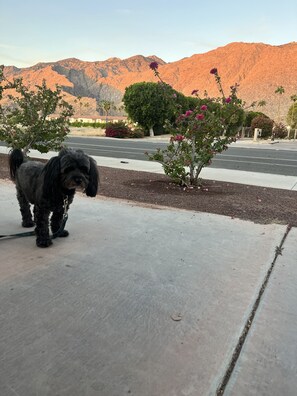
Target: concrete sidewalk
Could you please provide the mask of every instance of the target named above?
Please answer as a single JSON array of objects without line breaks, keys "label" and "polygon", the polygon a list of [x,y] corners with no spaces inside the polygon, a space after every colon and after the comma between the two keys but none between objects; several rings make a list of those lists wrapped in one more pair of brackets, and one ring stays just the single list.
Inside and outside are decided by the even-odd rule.
[{"label": "concrete sidewalk", "polygon": [[[54,396],[116,396],[123,395],[146,396],[194,396],[215,395],[232,362],[235,366],[225,389],[225,395],[295,396],[297,386],[296,359],[297,331],[296,285],[297,281],[296,258],[296,229],[292,229],[285,240],[286,227],[282,225],[261,225],[211,214],[130,204],[116,200],[98,198],[90,199],[77,194],[70,209],[67,227],[71,236],[56,240],[51,248],[41,249],[36,247],[34,237],[1,240],[0,289],[1,306],[0,311],[0,394],[4,396]],[[20,215],[13,184],[2,180],[0,188],[1,216],[1,233],[21,232]],[[251,325],[249,321],[263,284],[275,265]],[[231,361],[242,334],[248,328],[246,341],[237,361]],[[276,246],[282,247],[282,256],[275,257]]]},{"label": "concrete sidewalk", "polygon": [[[201,175],[202,178],[206,179],[236,183],[267,187],[268,188],[277,188],[297,191],[297,177],[254,172],[247,172],[243,171],[213,168],[207,168],[207,167],[202,170]],[[161,164],[156,162],[135,160],[123,158],[100,157],[92,156],[96,161],[99,166],[103,166],[121,169],[141,171],[164,174]],[[50,158],[54,156],[58,153],[52,152],[41,154],[35,150],[30,150],[30,157],[43,158]],[[0,153],[8,154],[10,149],[0,146]]]}]

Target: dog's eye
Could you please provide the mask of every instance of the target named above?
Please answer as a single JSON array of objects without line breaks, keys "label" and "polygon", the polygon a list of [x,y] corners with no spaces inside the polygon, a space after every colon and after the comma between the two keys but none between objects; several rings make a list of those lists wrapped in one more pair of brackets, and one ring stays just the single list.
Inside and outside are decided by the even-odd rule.
[{"label": "dog's eye", "polygon": [[72,166],[68,166],[70,167],[66,167],[64,171],[64,173],[68,173],[74,170],[75,168]]}]

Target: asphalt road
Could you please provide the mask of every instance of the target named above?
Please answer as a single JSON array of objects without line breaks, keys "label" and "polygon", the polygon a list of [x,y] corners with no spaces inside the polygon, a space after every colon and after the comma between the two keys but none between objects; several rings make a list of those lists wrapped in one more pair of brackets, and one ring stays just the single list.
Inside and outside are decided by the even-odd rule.
[{"label": "asphalt road", "polygon": [[[297,176],[297,150],[279,150],[277,146],[273,145],[268,149],[230,147],[224,153],[216,155],[210,167],[218,168],[275,174]],[[158,147],[163,148],[167,147],[165,142],[151,142],[140,140],[133,141],[129,140],[124,140],[99,138],[68,137],[66,143],[70,147],[83,149],[87,154],[92,155],[127,159],[148,160],[144,152],[153,153]]]},{"label": "asphalt road", "polygon": [[[214,157],[210,167],[235,170],[292,176],[297,176],[297,141],[294,148],[291,143],[282,143],[282,147],[286,146],[286,149],[279,149],[279,145],[272,145],[268,148],[250,147],[230,147],[223,153],[219,154]],[[101,137],[79,137],[69,136],[65,142],[67,146],[77,149],[83,149],[88,155],[127,159],[131,159],[147,161],[148,157],[144,153],[151,153],[155,152],[157,148],[165,148],[167,144],[163,141],[132,140],[112,139]],[[4,142],[0,142],[0,145],[5,146]]]}]

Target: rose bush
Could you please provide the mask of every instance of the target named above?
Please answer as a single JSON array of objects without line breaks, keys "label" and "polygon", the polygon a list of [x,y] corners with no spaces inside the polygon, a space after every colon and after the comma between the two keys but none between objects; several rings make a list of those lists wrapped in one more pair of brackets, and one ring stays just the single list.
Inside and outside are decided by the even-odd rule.
[{"label": "rose bush", "polygon": [[[221,97],[213,98],[209,97],[205,91],[203,98],[199,97],[199,91],[195,89],[192,93],[196,98],[196,107],[192,110],[188,110],[178,116],[174,122],[167,122],[166,127],[169,132],[172,136],[169,144],[166,149],[158,149],[156,153],[149,154],[149,159],[157,161],[162,164],[165,174],[182,186],[197,185],[200,172],[206,166],[210,164],[212,159],[216,154],[226,150],[231,142],[235,141],[244,119],[244,103],[237,96],[238,85],[236,84],[230,88],[230,92],[228,96],[224,95],[221,79],[216,68],[214,68],[209,72],[213,74]],[[160,83],[164,83],[160,75],[157,62],[151,62],[150,67],[154,72]]]}]

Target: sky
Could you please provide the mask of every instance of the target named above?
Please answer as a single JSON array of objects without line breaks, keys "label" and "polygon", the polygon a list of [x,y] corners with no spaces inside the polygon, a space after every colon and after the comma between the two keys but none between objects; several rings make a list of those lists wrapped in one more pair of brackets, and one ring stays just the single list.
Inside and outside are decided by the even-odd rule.
[{"label": "sky", "polygon": [[280,2],[263,0],[236,1],[210,0],[151,0],[147,1],[131,0],[0,0],[0,64],[22,67],[32,66],[39,62],[51,62],[69,58],[77,58],[84,61],[102,61],[114,57],[125,59],[135,55],[155,55],[167,62],[173,62],[192,55],[204,53],[233,42],[260,42],[272,45],[281,45],[297,40],[297,0],[284,0]]}]

